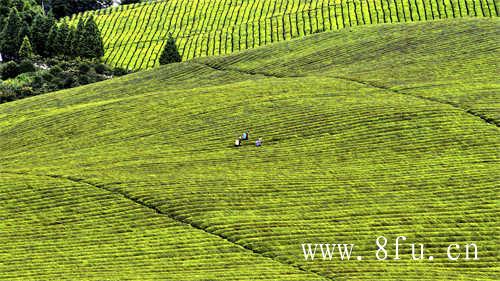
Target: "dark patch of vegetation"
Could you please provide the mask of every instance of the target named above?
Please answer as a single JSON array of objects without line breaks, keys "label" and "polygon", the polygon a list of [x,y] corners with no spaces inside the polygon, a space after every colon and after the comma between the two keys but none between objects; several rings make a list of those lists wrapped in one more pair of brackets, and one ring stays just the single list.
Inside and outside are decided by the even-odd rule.
[{"label": "dark patch of vegetation", "polygon": [[104,48],[100,32],[93,18],[79,21],[75,28],[64,21],[58,23],[52,13],[45,14],[42,8],[31,0],[0,0],[0,4],[10,5],[0,7],[0,102],[8,101],[57,90],[74,87],[104,80],[113,76],[127,74],[127,70],[119,69],[112,69],[102,63],[100,59],[104,54]]},{"label": "dark patch of vegetation", "polygon": [[[105,8],[111,6],[114,2],[111,0],[46,0],[43,1],[44,9],[53,13],[56,18],[60,18],[89,10],[95,10]],[[39,4],[43,4],[41,0],[38,0]]]},{"label": "dark patch of vegetation", "polygon": [[0,83],[0,103],[11,101],[48,92],[80,86],[105,80],[114,76],[118,76],[129,73],[124,69],[113,69],[98,61],[82,59],[78,59],[69,61],[56,59],[48,59],[42,64],[34,63],[30,60],[25,59],[19,63],[11,61],[0,66],[0,73],[1,79],[6,81]]},{"label": "dark patch of vegetation", "polygon": [[164,49],[159,59],[160,65],[163,65],[182,61],[182,58],[178,50],[174,39],[171,34],[170,34],[168,39],[164,47]]}]

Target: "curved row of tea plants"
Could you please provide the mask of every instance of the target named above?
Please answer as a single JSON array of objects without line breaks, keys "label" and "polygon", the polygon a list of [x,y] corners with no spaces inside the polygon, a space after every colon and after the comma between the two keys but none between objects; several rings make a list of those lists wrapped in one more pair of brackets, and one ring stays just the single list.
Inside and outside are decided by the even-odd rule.
[{"label": "curved row of tea plants", "polygon": [[180,0],[146,2],[79,14],[71,19],[74,24],[78,19],[94,15],[101,29],[106,49],[105,60],[110,64],[134,70],[149,68],[158,64],[158,57],[169,33],[172,33],[185,60],[197,57],[229,54],[233,52],[329,30],[335,30],[353,26],[383,23],[395,23],[464,17],[498,17],[498,9],[496,1],[492,0],[352,0],[345,1],[331,0],[312,0],[308,1],[288,0],[260,0],[256,1],[238,0],[219,0],[215,1],[201,0],[192,1]]}]

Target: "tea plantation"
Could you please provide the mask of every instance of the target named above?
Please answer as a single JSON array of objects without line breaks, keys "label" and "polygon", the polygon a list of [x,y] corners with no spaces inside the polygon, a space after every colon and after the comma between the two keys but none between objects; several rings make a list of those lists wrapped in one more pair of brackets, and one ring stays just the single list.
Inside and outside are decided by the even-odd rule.
[{"label": "tea plantation", "polygon": [[94,16],[101,30],[106,50],[105,59],[106,63],[134,70],[150,68],[158,64],[158,59],[169,33],[174,36],[184,59],[225,54],[300,37],[328,30],[336,30],[354,26],[384,23],[396,23],[467,17],[495,17],[499,15],[497,1],[491,0],[316,0],[301,1],[297,0],[190,0],[170,0],[168,1],[150,1],[89,12],[72,17],[71,21],[74,25],[80,19]]},{"label": "tea plantation", "polygon": [[[430,280],[498,280],[498,249],[500,110],[498,67],[500,26],[498,18],[466,18],[412,23],[363,26],[322,33],[220,57],[201,58],[141,72],[95,84],[0,105],[0,280]],[[352,260],[304,260],[301,243],[356,243]],[[389,260],[376,261],[376,237],[387,236]],[[251,142],[262,136],[264,145],[258,148],[248,141],[241,147],[233,147],[234,139],[249,128]],[[412,261],[410,243],[424,243],[426,260]],[[464,260],[463,244],[477,243],[479,260]],[[460,243],[462,258],[453,262],[446,257],[446,249],[451,243]],[[399,234],[407,237],[400,249],[401,260],[394,260],[394,241]]]}]

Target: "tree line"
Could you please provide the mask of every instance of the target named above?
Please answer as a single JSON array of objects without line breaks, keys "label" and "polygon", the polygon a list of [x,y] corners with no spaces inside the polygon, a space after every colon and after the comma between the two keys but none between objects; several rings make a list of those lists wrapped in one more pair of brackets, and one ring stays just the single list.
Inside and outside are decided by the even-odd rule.
[{"label": "tree line", "polygon": [[110,67],[103,63],[100,58],[104,55],[104,49],[99,29],[92,17],[70,24],[64,19],[58,21],[52,10],[48,12],[34,0],[0,0],[0,103],[14,100],[49,92],[75,87],[104,80],[115,76],[119,76],[129,73],[123,69]]},{"label": "tree line", "polygon": [[[0,103],[45,93],[84,85],[131,73],[127,70],[117,67],[111,67],[102,62],[101,58],[104,54],[104,48],[100,32],[93,17],[80,17],[78,22],[73,21],[69,22],[65,19],[57,20],[51,10],[47,14],[41,6],[37,5],[35,0],[0,0]],[[160,63],[164,64],[181,61],[181,57],[175,44],[175,40],[170,36],[160,57]],[[4,6],[7,2],[11,6]]]},{"label": "tree line", "polygon": [[56,18],[60,18],[64,17],[89,10],[94,10],[106,8],[115,4],[128,4],[140,2],[140,0],[123,0],[119,1],[107,0],[38,0],[38,4],[42,5],[45,11],[52,11],[52,12]]},{"label": "tree line", "polygon": [[60,56],[68,58],[101,58],[104,54],[104,48],[99,30],[93,18],[88,18],[85,22],[81,19],[76,27],[70,26],[64,21],[58,25],[52,13],[46,15],[42,12],[36,14],[31,22],[27,21],[22,12],[19,12],[17,7],[11,8],[0,32],[0,52],[4,61],[28,59],[35,55],[45,58]]}]

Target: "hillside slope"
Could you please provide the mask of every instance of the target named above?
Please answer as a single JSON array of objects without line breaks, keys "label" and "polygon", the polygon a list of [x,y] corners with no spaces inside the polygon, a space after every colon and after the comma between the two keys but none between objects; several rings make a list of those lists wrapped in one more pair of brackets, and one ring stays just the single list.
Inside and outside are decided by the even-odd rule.
[{"label": "hillside slope", "polygon": [[172,33],[185,60],[202,56],[211,56],[225,54],[304,36],[328,30],[337,30],[354,26],[387,23],[397,23],[466,17],[498,17],[498,9],[496,1],[492,0],[350,0],[312,0],[308,1],[290,0],[209,0],[171,0],[146,2],[90,12],[71,18],[72,23],[76,24],[77,20],[91,16],[95,17],[103,36],[106,50],[105,59],[107,63],[134,70],[150,68],[158,65],[158,58],[169,33]]},{"label": "hillside slope", "polygon": [[[0,250],[0,278],[5,280],[68,279],[120,280],[129,275],[131,279],[198,280],[375,280],[497,280],[498,248],[495,239],[498,225],[499,115],[498,43],[500,22],[496,19],[457,19],[399,25],[380,25],[320,34],[219,58],[208,58],[149,70],[110,81],[0,105],[0,181],[1,191]],[[434,261],[411,261],[408,248],[402,250],[403,260],[395,261],[393,248],[389,248],[390,261],[375,260],[376,238],[382,234],[392,240],[405,234],[408,243],[423,243]],[[304,261],[300,243],[337,243],[356,243],[355,256],[363,256],[363,260]],[[445,247],[453,243],[478,243],[480,260],[449,262]],[[263,136],[265,145],[258,149],[249,143],[237,149],[231,146],[235,138],[248,127],[252,140]],[[24,267],[29,260],[37,266]]]}]

